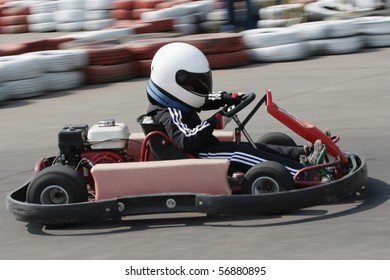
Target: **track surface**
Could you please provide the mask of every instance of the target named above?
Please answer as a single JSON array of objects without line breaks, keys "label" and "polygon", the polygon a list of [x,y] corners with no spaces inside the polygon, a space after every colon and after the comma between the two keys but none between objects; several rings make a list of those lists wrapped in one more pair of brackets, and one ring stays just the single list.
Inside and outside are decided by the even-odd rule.
[{"label": "track surface", "polygon": [[[390,193],[390,148],[389,126],[390,112],[390,48],[369,50],[356,54],[320,57],[298,62],[271,64],[258,64],[235,69],[214,71],[214,90],[253,91],[260,97],[268,87],[272,90],[275,102],[302,118],[341,136],[340,147],[358,154],[367,159],[369,179],[365,193],[357,200],[299,210],[282,216],[259,216],[207,217],[197,214],[140,216],[128,218],[121,222],[80,226],[68,228],[48,228],[37,225],[18,222],[5,208],[6,194],[31,178],[35,162],[39,157],[57,154],[57,133],[65,124],[86,123],[91,125],[104,118],[114,118],[119,122],[127,123],[131,132],[141,132],[135,121],[136,117],[143,113],[147,105],[145,94],[146,79],[107,85],[92,86],[66,92],[60,92],[35,99],[14,101],[0,107],[0,198],[1,202],[0,259],[390,259],[389,235],[390,231],[389,199]],[[268,131],[288,131],[264,112],[264,107],[247,126],[255,138]],[[239,115],[245,117],[245,111]]]}]

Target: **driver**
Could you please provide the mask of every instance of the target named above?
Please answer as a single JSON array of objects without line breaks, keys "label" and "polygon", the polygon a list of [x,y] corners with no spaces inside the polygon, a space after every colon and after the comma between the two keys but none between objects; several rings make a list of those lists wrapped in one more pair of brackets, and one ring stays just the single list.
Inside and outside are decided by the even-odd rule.
[{"label": "driver", "polygon": [[182,43],[170,43],[160,48],[156,53],[152,61],[151,70],[151,75],[146,88],[147,96],[150,103],[146,114],[151,117],[154,123],[160,124],[165,130],[172,142],[181,150],[192,155],[197,158],[218,159],[228,159],[232,170],[244,173],[258,163],[266,161],[275,161],[283,164],[293,175],[304,166],[300,161],[301,155],[306,155],[309,162],[316,163],[318,151],[321,147],[321,143],[317,141],[314,145],[294,146],[290,147],[257,143],[257,149],[246,142],[237,143],[219,141],[213,134],[214,129],[222,129],[231,120],[218,112],[212,114],[207,120],[202,120],[198,114],[200,111],[215,110],[240,103],[240,95],[223,91],[216,93],[212,92],[212,75],[207,58],[200,50],[190,44]]}]

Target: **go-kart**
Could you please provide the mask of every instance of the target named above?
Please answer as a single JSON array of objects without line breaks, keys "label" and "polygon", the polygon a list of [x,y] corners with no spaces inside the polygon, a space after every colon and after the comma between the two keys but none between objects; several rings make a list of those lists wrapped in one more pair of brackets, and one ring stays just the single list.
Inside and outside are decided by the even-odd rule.
[{"label": "go-kart", "polygon": [[[20,221],[47,224],[67,224],[115,220],[129,215],[178,212],[197,212],[215,215],[224,214],[279,214],[298,209],[336,201],[353,195],[363,188],[367,178],[367,167],[364,159],[355,154],[341,151],[336,144],[341,137],[328,135],[309,122],[301,120],[273,102],[270,90],[260,99],[244,120],[240,121],[237,113],[249,105],[256,97],[254,93],[242,93],[239,105],[223,109],[225,116],[233,118],[237,126],[234,132],[226,131],[217,131],[215,136],[224,141],[233,141],[240,142],[242,133],[251,145],[257,146],[244,127],[265,102],[268,113],[285,125],[299,136],[310,142],[320,139],[325,144],[321,154],[322,161],[315,165],[304,167],[293,176],[282,164],[270,161],[257,164],[244,174],[230,169],[228,159],[203,159],[195,158],[177,149],[166,134],[143,116],[137,119],[143,129],[142,133],[129,133],[126,124],[108,120],[101,121],[90,128],[86,125],[66,125],[58,134],[59,153],[55,156],[42,158],[35,164],[35,174],[31,180],[7,196],[7,209]],[[297,145],[290,136],[279,132],[270,132],[256,141],[277,145]],[[321,175],[314,180],[308,175],[311,171]]]}]

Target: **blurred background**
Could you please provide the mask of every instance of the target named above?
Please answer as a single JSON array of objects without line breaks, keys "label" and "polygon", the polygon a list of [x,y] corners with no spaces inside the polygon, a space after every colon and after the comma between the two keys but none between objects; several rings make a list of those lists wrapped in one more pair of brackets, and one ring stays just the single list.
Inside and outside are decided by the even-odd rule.
[{"label": "blurred background", "polygon": [[8,1],[0,0],[0,102],[34,97],[62,90],[77,88],[86,85],[124,81],[149,76],[152,57],[158,48],[169,42],[184,41],[199,47],[208,57],[212,69],[227,69],[255,63],[293,61],[303,60],[315,56],[354,53],[370,48],[390,46],[389,2],[380,0],[278,0],[227,1],[217,0],[192,1],[188,0],[45,0]]}]

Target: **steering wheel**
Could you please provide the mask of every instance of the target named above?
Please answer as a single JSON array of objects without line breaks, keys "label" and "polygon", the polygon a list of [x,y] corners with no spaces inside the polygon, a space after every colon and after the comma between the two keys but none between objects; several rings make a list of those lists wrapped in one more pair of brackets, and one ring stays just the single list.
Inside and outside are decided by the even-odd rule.
[{"label": "steering wheel", "polygon": [[256,95],[253,93],[241,93],[240,100],[241,101],[239,104],[231,106],[227,106],[223,108],[223,115],[230,118],[232,117],[247,106],[255,99]]}]

